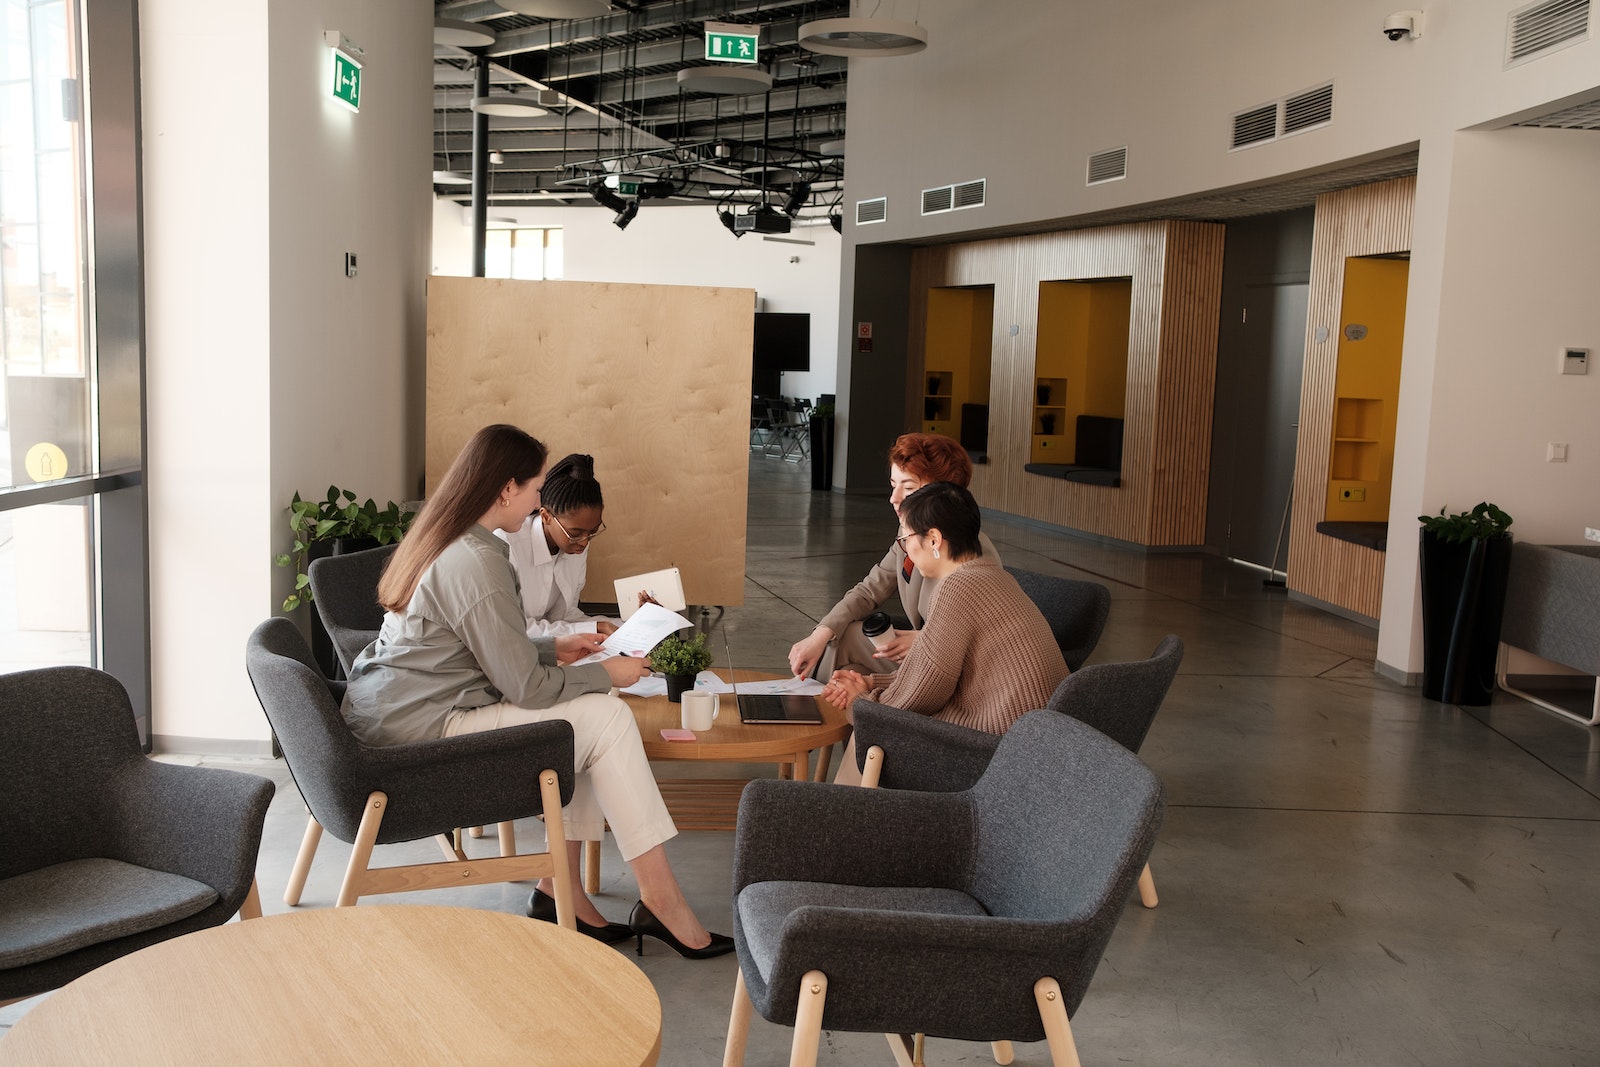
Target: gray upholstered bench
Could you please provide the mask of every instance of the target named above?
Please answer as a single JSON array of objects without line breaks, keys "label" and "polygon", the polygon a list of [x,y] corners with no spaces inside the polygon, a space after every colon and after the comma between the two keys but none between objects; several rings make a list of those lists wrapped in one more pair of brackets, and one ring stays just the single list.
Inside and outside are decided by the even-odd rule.
[{"label": "gray upholstered bench", "polygon": [[[1501,637],[1503,643],[1593,676],[1600,676],[1600,544],[1576,545],[1541,545],[1518,542],[1514,544]],[[1600,725],[1600,678],[1597,678],[1593,708],[1588,718],[1508,684],[1507,657],[1502,654],[1499,681],[1500,687],[1537,705],[1590,726]]]}]

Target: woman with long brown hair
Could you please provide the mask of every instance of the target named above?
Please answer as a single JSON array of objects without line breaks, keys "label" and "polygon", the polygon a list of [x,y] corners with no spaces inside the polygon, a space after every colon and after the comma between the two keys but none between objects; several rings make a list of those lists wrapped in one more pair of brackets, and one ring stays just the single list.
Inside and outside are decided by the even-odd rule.
[{"label": "woman with long brown hair", "polygon": [[[544,445],[517,427],[493,424],[475,433],[452,463],[391,559],[377,590],[386,614],[378,639],[355,660],[342,710],[355,733],[367,744],[388,745],[560,718],[572,724],[575,736],[577,783],[564,817],[571,834],[566,860],[575,871],[582,840],[598,840],[607,822],[638,883],[641,898],[627,924],[608,923],[574,881],[579,930],[609,943],[648,933],[690,958],[705,958],[731,951],[732,939],[707,932],[685,899],[664,853],[663,842],[677,834],[646,760],[633,713],[610,689],[635,684],[649,669],[643,660],[620,656],[581,666],[565,666],[599,647],[593,633],[530,640],[506,544],[491,531],[514,532],[538,505],[547,451]],[[544,879],[530,900],[530,915],[554,920],[551,879]]]}]

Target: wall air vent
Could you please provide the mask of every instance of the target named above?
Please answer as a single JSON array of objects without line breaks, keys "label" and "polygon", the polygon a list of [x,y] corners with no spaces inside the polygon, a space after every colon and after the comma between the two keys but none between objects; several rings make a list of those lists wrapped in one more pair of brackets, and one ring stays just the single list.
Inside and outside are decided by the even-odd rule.
[{"label": "wall air vent", "polygon": [[1123,146],[1092,154],[1088,158],[1086,172],[1086,185],[1092,185],[1126,178],[1127,147]]},{"label": "wall air vent", "polygon": [[1591,13],[1591,0],[1542,0],[1511,11],[1508,17],[1505,66],[1510,67],[1587,38]]},{"label": "wall air vent", "polygon": [[857,201],[855,222],[857,226],[875,223],[883,223],[886,219],[886,197]]},{"label": "wall air vent", "polygon": [[1236,149],[1273,140],[1277,137],[1278,103],[1273,103],[1238,113],[1233,116],[1233,127],[1231,147]]},{"label": "wall air vent", "polygon": [[1330,83],[1289,98],[1284,101],[1283,118],[1283,135],[1289,135],[1329,123],[1333,115],[1333,85]]},{"label": "wall air vent", "polygon": [[921,213],[927,215],[981,206],[985,203],[986,191],[986,179],[979,179],[952,185],[922,190]]},{"label": "wall air vent", "polygon": [[921,214],[926,215],[951,211],[953,206],[953,186],[946,186],[937,188],[922,190]]}]

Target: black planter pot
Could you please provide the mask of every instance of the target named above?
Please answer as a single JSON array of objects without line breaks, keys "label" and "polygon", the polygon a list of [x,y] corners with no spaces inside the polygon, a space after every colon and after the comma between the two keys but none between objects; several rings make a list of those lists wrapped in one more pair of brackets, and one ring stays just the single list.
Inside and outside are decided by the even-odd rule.
[{"label": "black planter pot", "polygon": [[1466,706],[1489,705],[1495,684],[1495,667],[1512,551],[1511,535],[1462,542],[1444,541],[1425,529],[1421,533],[1420,575],[1422,592],[1424,663],[1422,690],[1425,698]]},{"label": "black planter pot", "polygon": [[[310,606],[313,656],[328,679],[343,680],[345,675],[333,645],[313,601]],[[379,547],[379,542],[372,538],[340,538],[331,540],[311,542],[307,552],[307,567],[313,561],[330,556],[346,554]]]},{"label": "black planter pot", "polygon": [[681,703],[681,698],[684,693],[693,689],[697,674],[687,675],[666,675],[666,690],[668,702]]},{"label": "black planter pot", "polygon": [[809,420],[809,434],[811,477],[811,490],[816,491],[830,491],[832,486],[834,458],[834,419],[830,417],[814,417]]}]

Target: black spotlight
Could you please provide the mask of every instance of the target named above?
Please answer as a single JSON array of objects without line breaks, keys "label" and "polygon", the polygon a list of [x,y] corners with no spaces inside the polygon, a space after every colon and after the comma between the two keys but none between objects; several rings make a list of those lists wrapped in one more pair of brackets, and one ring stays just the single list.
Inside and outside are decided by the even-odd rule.
[{"label": "black spotlight", "polygon": [[719,210],[717,213],[719,220],[724,227],[737,238],[742,238],[743,232],[735,228],[735,216],[731,210]]},{"label": "black spotlight", "polygon": [[784,213],[792,218],[797,216],[799,212],[809,198],[811,191],[810,183],[801,181],[792,186],[788,198],[783,207]]},{"label": "black spotlight", "polygon": [[614,224],[620,229],[625,230],[639,212],[639,204],[637,200],[623,201],[623,206],[614,219]]},{"label": "black spotlight", "polygon": [[603,181],[592,184],[589,188],[589,192],[592,198],[602,206],[616,212],[623,212],[631,202],[617,195],[606,186]]},{"label": "black spotlight", "polygon": [[835,213],[829,215],[829,220],[830,224],[836,233],[842,234],[842,227],[843,219],[841,214]]}]

